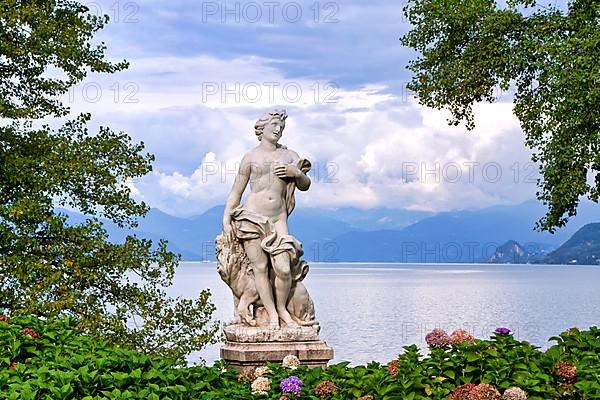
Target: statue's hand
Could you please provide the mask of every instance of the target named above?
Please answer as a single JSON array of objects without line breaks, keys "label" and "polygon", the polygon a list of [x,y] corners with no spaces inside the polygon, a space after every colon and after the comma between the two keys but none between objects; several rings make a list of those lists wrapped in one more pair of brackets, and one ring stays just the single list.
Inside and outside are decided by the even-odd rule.
[{"label": "statue's hand", "polygon": [[231,238],[233,237],[233,228],[230,222],[226,224],[223,224],[223,229],[222,229],[224,237]]},{"label": "statue's hand", "polygon": [[279,164],[274,167],[274,172],[276,176],[283,179],[284,178],[298,178],[301,174],[302,173],[296,166],[289,164]]}]

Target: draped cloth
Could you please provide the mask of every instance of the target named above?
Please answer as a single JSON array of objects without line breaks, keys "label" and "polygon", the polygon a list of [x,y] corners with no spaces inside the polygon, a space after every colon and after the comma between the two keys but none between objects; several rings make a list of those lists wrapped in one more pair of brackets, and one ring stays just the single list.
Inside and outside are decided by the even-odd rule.
[{"label": "draped cloth", "polygon": [[[290,215],[295,207],[295,202],[294,191],[296,186],[294,180],[290,180],[287,185],[286,190],[286,205],[288,217]],[[299,159],[296,166],[305,174],[311,169],[311,164],[309,160],[305,159]]]},{"label": "draped cloth", "polygon": [[[306,262],[299,260],[304,253],[301,242],[291,235],[278,235],[272,223],[267,217],[252,211],[246,209],[242,206],[239,206],[232,211],[231,215],[236,238],[241,241],[255,239],[260,239],[261,248],[268,254],[273,266],[273,257],[284,252],[288,253],[290,258],[290,262],[292,281],[302,281],[308,272],[309,267]],[[291,178],[287,185],[285,193],[285,201],[288,217],[295,207],[294,190],[295,192],[295,181]],[[300,159],[296,166],[304,173],[308,172],[312,166],[307,159]]]}]

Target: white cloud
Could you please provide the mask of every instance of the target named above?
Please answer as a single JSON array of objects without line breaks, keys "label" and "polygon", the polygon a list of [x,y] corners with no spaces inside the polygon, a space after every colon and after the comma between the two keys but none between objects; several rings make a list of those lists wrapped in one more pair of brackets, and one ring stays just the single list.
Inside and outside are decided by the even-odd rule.
[{"label": "white cloud", "polygon": [[[144,4],[136,15],[140,24],[109,24],[103,38],[109,45],[109,54],[127,56],[132,67],[115,75],[92,75],[68,95],[74,112],[90,111],[96,124],[124,130],[136,140],[142,140],[157,159],[152,174],[134,183],[135,194],[152,206],[178,215],[196,214],[224,201],[232,185],[236,166],[242,155],[257,143],[253,130],[254,121],[266,110],[286,107],[290,116],[281,142],[314,162],[312,189],[298,195],[298,203],[313,206],[395,207],[438,211],[521,201],[533,197],[536,189],[520,129],[508,103],[476,106],[477,128],[473,133],[446,124],[447,113],[421,107],[403,91],[403,68],[411,51],[400,46],[397,40],[404,28],[399,3],[380,1],[375,6],[354,0],[340,5],[338,24],[276,24],[270,25],[199,23],[198,5],[178,2]],[[496,183],[492,174],[497,165],[503,174]],[[453,182],[458,167],[462,178]],[[340,77],[335,86],[326,84]],[[314,2],[300,2],[307,8]],[[246,34],[247,41],[235,40]],[[302,93],[295,102],[297,88]]]},{"label": "white cloud", "polygon": [[[281,142],[314,162],[313,185],[309,192],[298,194],[298,202],[312,206],[345,206],[368,207],[383,206],[437,211],[521,201],[532,197],[536,186],[531,180],[524,182],[529,155],[522,142],[522,135],[509,103],[480,104],[475,108],[477,128],[468,134],[463,128],[447,126],[447,113],[418,106],[411,98],[403,102],[402,95],[391,94],[384,85],[375,84],[354,90],[339,90],[337,104],[296,104],[288,107],[289,119]],[[238,163],[244,153],[257,144],[252,127],[255,121],[264,111],[276,107],[269,103],[258,107],[253,104],[235,105],[215,103],[214,107],[191,105],[171,108],[166,96],[163,100],[170,107],[162,110],[159,102],[153,104],[156,108],[148,122],[135,116],[141,125],[127,130],[131,133],[143,131],[145,140],[152,139],[152,149],[158,149],[156,171],[138,188],[151,205],[176,214],[194,214],[224,202],[233,182]],[[259,74],[272,70],[249,58],[247,72],[253,69]],[[162,121],[156,115],[162,115],[166,118]],[[200,160],[192,166],[193,159]]]}]

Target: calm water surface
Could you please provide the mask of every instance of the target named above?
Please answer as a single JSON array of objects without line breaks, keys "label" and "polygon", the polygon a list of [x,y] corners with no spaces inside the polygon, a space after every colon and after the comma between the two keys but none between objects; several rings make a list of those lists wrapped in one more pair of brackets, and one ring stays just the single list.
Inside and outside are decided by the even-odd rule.
[{"label": "calm water surface", "polygon": [[[512,329],[517,340],[525,340],[545,348],[550,344],[546,340],[572,326],[583,328],[600,324],[600,267],[588,266],[561,266],[446,264],[339,264],[311,264],[311,270],[304,282],[313,299],[322,329],[321,336],[335,351],[335,362],[346,360],[356,364],[362,364],[372,360],[387,362],[402,351],[402,346],[414,343],[425,349],[424,338],[427,332],[437,327],[451,331],[461,326],[480,338],[487,338],[497,326],[506,326]],[[230,290],[218,277],[215,263],[195,263],[185,262],[178,270],[171,294],[194,298],[202,288],[210,288],[213,302],[217,308],[215,319],[227,321],[233,317],[233,303]],[[219,345],[215,345],[191,356],[190,361],[197,361],[200,356],[210,364],[219,357]]]}]

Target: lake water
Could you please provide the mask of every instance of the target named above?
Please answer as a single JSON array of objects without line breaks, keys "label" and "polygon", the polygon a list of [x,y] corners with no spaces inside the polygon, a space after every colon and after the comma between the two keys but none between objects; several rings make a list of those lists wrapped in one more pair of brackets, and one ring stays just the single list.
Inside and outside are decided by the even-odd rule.
[{"label": "lake water", "polygon": [[[349,361],[353,364],[363,364],[373,360],[387,362],[402,352],[402,346],[414,343],[426,350],[424,336],[434,328],[442,328],[449,332],[460,327],[468,330],[478,338],[488,338],[497,326],[506,326],[512,329],[515,337],[545,348],[552,344],[547,339],[573,326],[584,328],[600,324],[600,267],[584,266],[441,264],[365,264],[340,263],[336,264],[311,264],[311,269],[304,282],[315,304],[317,316],[322,328],[321,337],[334,348],[335,356],[334,362]],[[221,321],[229,321],[233,315],[233,303],[230,290],[219,278],[215,263],[196,263],[184,262],[178,270],[170,294],[194,298],[202,288],[211,288],[212,301],[217,307],[215,318]],[[219,357],[219,345],[214,345],[190,357],[191,362],[201,357],[210,364]]]}]

